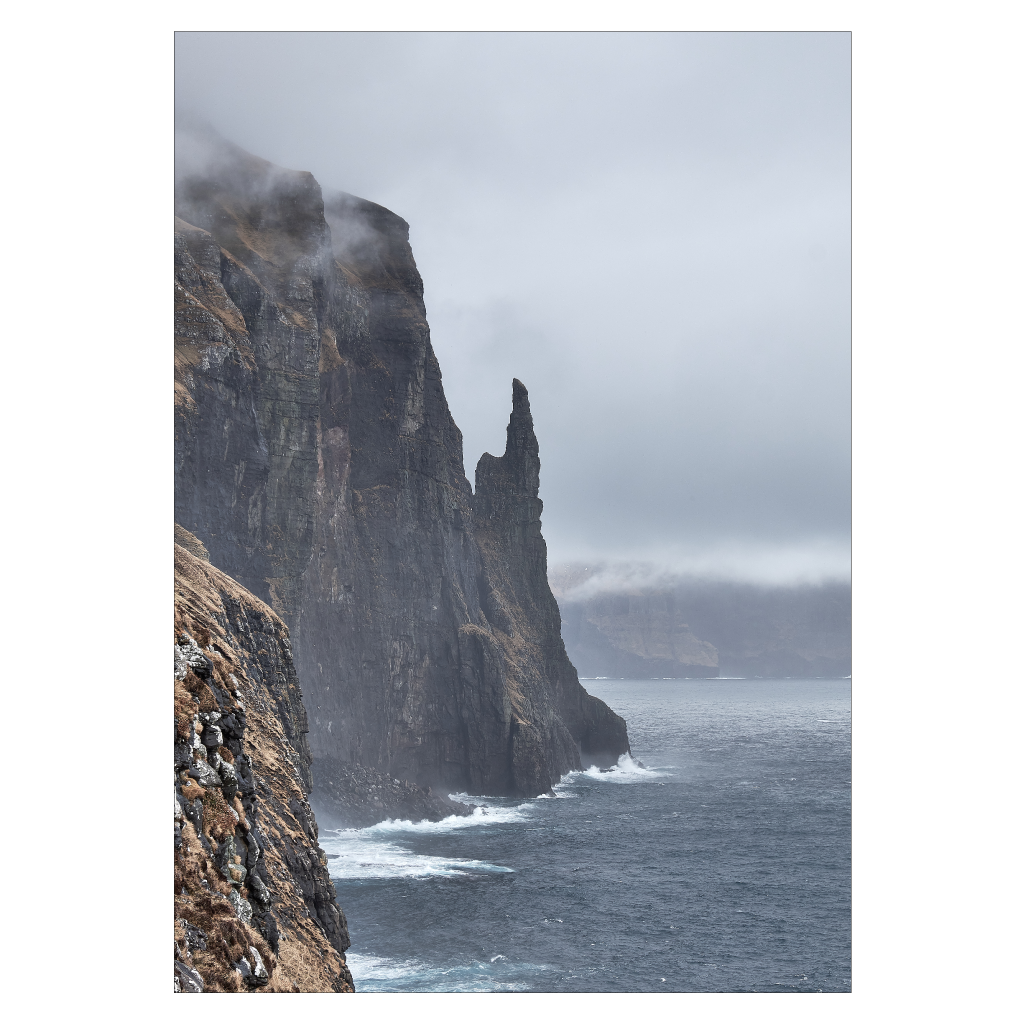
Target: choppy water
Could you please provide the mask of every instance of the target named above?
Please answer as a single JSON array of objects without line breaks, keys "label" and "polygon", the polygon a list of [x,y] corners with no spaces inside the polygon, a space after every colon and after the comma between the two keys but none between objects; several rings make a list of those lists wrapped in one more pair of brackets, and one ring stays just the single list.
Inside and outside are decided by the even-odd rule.
[{"label": "choppy water", "polygon": [[627,719],[633,753],[646,767],[624,760],[610,773],[593,769],[565,777],[552,797],[526,801],[477,798],[486,804],[471,818],[432,823],[385,823],[366,829],[320,833],[354,943],[347,957],[359,991],[849,991],[851,987],[850,898],[851,703],[849,680],[587,681],[583,684]]}]

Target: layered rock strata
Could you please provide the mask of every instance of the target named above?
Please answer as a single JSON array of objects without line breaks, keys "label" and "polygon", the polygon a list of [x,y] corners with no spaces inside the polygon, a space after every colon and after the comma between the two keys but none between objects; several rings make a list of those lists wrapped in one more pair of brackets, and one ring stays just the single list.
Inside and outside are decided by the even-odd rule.
[{"label": "layered rock strata", "polygon": [[203,544],[176,527],[174,655],[175,773],[175,991],[354,991],[344,954],[350,940],[318,840],[317,824],[307,800],[310,784],[310,756],[305,737],[307,725],[285,623],[267,606],[209,563]]},{"label": "layered rock strata", "polygon": [[562,645],[558,608],[548,589],[538,496],[539,457],[525,388],[516,382],[506,455],[481,459],[475,496],[463,469],[462,435],[450,415],[429,336],[420,281],[403,219],[375,204],[339,192],[325,198],[311,175],[276,168],[207,133],[193,131],[178,142],[182,159],[176,189],[176,520],[204,542],[214,562],[267,602],[288,622],[310,720],[310,749],[318,763],[356,765],[438,792],[536,795],[585,761],[611,762],[629,749],[624,722],[582,689]]}]

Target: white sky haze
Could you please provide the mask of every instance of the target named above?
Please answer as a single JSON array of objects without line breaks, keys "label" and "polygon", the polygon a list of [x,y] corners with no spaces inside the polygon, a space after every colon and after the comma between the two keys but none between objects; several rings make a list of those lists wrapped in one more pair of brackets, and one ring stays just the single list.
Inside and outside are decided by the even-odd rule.
[{"label": "white sky haze", "polygon": [[379,202],[408,220],[448,402],[463,433],[468,478],[482,451],[502,452],[514,375],[528,387],[541,449],[543,524],[551,563],[574,559],[642,560],[710,574],[779,580],[847,576],[850,568],[850,35],[827,33],[177,33],[176,42],[177,107],[201,114],[229,139],[277,164],[312,171],[321,184]]}]

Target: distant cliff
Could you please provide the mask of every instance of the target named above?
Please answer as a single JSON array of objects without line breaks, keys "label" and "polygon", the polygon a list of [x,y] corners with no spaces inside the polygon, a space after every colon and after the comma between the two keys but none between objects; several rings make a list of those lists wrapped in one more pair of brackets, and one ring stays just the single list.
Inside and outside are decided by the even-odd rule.
[{"label": "distant cliff", "polygon": [[310,757],[305,737],[306,721],[285,624],[271,609],[213,566],[203,545],[186,531],[175,528],[174,714],[175,828],[174,846],[175,990],[184,992],[257,990],[335,992],[354,990],[344,954],[350,940],[318,840],[317,825],[309,806]]},{"label": "distant cliff", "polygon": [[536,795],[585,761],[610,762],[629,749],[624,721],[582,689],[561,640],[559,610],[546,581],[546,548],[540,532],[539,453],[525,387],[515,381],[506,453],[479,460],[475,494],[464,472],[461,434],[448,410],[425,316],[421,282],[408,242],[408,224],[380,206],[339,192],[325,197],[311,175],[275,167],[200,129],[181,133],[176,188],[176,520],[202,540],[215,563],[267,602],[287,621],[309,715],[316,792],[350,794],[352,774],[336,766],[362,766],[396,780],[434,791]]},{"label": "distant cliff", "polygon": [[851,591],[848,582],[795,586],[769,586],[648,574],[637,568],[566,565],[552,571],[551,584],[560,604],[566,649],[580,673],[587,677],[662,678],[733,676],[791,677],[844,676],[851,674]]}]

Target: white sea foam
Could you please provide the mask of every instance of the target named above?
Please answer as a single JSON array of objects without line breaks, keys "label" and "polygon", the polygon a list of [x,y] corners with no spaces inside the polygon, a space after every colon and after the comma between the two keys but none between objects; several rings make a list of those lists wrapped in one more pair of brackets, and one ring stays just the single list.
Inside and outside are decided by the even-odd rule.
[{"label": "white sea foam", "polygon": [[320,844],[327,853],[333,855],[329,861],[329,871],[332,878],[343,880],[382,878],[408,878],[438,876],[457,876],[478,873],[512,873],[512,868],[479,860],[454,857],[441,857],[415,853],[399,845],[356,830],[339,831],[332,833],[326,831],[321,834]]},{"label": "white sea foam", "polygon": [[414,960],[401,961],[372,955],[350,952],[346,953],[346,962],[356,982],[372,980],[394,980],[414,976],[422,972],[426,966]]},{"label": "white sea foam", "polygon": [[555,799],[575,799],[579,797],[579,793],[573,790],[572,786],[574,777],[581,775],[581,772],[572,772],[565,776],[557,783],[552,786],[552,793],[542,794],[535,798],[538,800]]},{"label": "white sea foam", "polygon": [[357,831],[364,833],[388,834],[398,832],[443,833],[471,827],[510,823],[525,820],[528,816],[529,805],[522,804],[517,806],[505,807],[486,805],[476,806],[471,814],[467,816],[453,815],[436,822],[425,820],[414,822],[402,819],[389,819]]},{"label": "white sea foam", "polygon": [[531,987],[523,981],[505,981],[512,971],[521,976],[524,971],[531,974],[549,969],[541,965],[525,964],[510,965],[505,956],[500,954],[487,961],[474,961],[468,964],[441,966],[431,965],[415,959],[399,960],[348,951],[346,958],[358,991],[363,992],[413,991],[422,992],[523,991]]},{"label": "white sea foam", "polygon": [[636,761],[628,754],[624,754],[619,757],[617,764],[607,769],[602,769],[592,765],[582,773],[588,778],[602,781],[618,783],[630,783],[645,782],[670,775],[671,773],[657,769],[645,767]]}]

